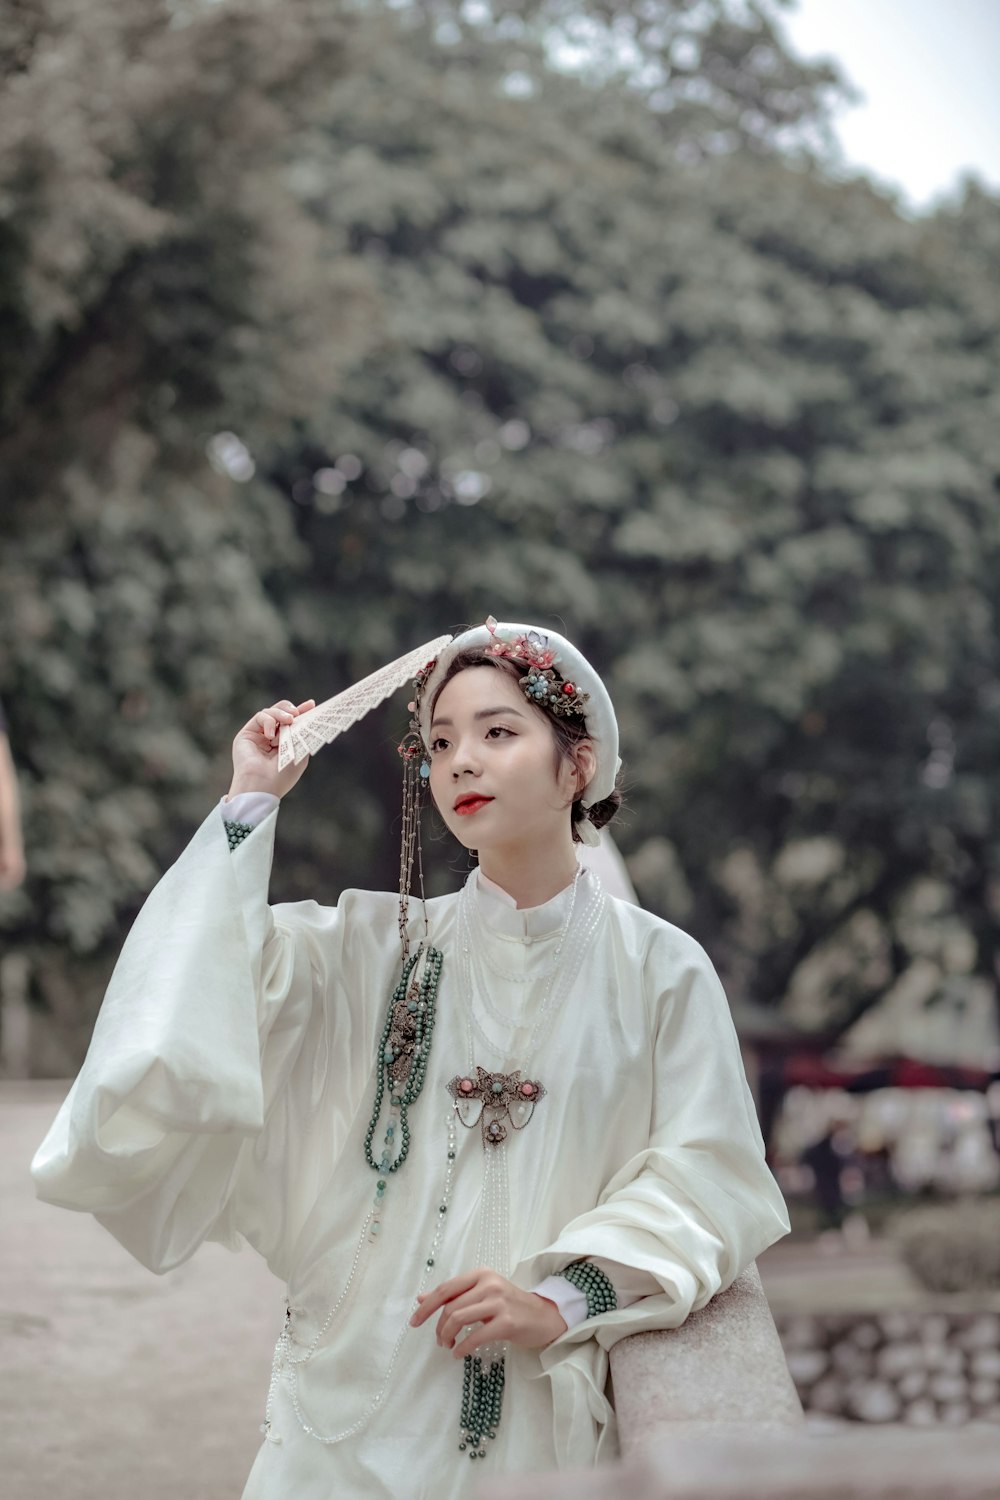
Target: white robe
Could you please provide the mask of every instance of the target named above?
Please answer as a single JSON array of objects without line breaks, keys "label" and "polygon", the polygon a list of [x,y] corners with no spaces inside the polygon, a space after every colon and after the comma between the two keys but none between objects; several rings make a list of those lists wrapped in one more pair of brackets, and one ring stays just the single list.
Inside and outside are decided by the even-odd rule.
[{"label": "white robe", "polygon": [[[468,1044],[457,940],[457,894],[429,901],[431,940],[445,954],[427,1082],[412,1110],[410,1159],[388,1184],[380,1241],[358,1240],[373,1199],[375,1173],[365,1164],[363,1142],[373,1103],[375,1052],[400,964],[395,894],[347,890],[333,909],[312,902],[267,906],[275,816],[268,817],[233,854],[215,809],[150,896],[122,949],[83,1068],[32,1165],[40,1198],[94,1214],[143,1264],[162,1272],[185,1260],[204,1239],[252,1245],[287,1286],[301,1344],[323,1324],[362,1249],[349,1294],[297,1382],[305,1422],[328,1437],[361,1423],[354,1437],[327,1445],[306,1433],[290,1402],[287,1371],[276,1380],[271,1441],[262,1443],[243,1500],[328,1500],[329,1496],[455,1500],[470,1495],[479,1474],[579,1467],[616,1456],[614,1415],[605,1395],[608,1347],[627,1333],[678,1326],[789,1228],[784,1203],[768,1167],[725,996],[707,955],[688,935],[639,908],[610,897],[584,963],[528,1070],[547,1090],[527,1127],[508,1138],[510,1266],[498,1268],[527,1290],[579,1257],[603,1257],[652,1278],[658,1293],[579,1324],[541,1351],[511,1349],[501,1423],[483,1461],[458,1451],[462,1366],[434,1341],[434,1319],[416,1331],[407,1324],[438,1220],[447,1145],[448,1080],[468,1071]],[[569,888],[543,906],[521,911],[476,892],[493,966],[513,974],[544,973],[568,910]],[[478,1130],[458,1129],[453,1192],[430,1285],[474,1267],[485,1150]],[[507,982],[491,974],[491,1002],[502,1011],[545,1001],[551,981]]]}]

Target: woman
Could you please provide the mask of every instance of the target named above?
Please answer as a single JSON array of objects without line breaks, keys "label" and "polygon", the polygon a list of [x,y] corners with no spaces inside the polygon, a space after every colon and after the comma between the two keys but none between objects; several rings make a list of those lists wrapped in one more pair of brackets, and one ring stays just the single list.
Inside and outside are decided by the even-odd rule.
[{"label": "woman", "polygon": [[[515,1473],[592,1464],[616,1455],[614,1417],[605,1395],[608,1347],[627,1333],[679,1325],[788,1228],[783,1202],[768,1169],[725,997],[705,952],[676,927],[606,894],[575,854],[616,808],[617,726],[605,685],[587,661],[560,635],[492,621],[452,640],[418,676],[406,742],[401,894],[346,891],[335,909],[308,902],[269,908],[266,901],[276,807],[304,771],[277,748],[312,705],[283,702],[255,715],[236,737],[231,791],[150,897],[122,952],[83,1071],[33,1164],[41,1197],[95,1214],[139,1260],[159,1271],[179,1263],[206,1238],[253,1245],[288,1287],[288,1308],[275,1355],[261,1444],[244,1500],[467,1496],[479,1472]],[[479,860],[463,889],[409,912],[409,879],[424,781],[446,826]]]}]

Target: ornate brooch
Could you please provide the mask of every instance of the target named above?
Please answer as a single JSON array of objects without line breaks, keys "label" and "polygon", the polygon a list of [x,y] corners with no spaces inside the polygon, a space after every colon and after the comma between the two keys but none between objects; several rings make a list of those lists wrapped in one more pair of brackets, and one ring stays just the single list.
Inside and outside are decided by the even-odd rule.
[{"label": "ornate brooch", "polygon": [[445,1086],[455,1102],[457,1114],[462,1124],[470,1129],[481,1126],[484,1149],[488,1145],[498,1146],[507,1138],[506,1119],[514,1130],[523,1129],[530,1121],[536,1104],[547,1092],[536,1080],[521,1079],[520,1069],[510,1074],[489,1072],[477,1066],[475,1076],[457,1075]]}]

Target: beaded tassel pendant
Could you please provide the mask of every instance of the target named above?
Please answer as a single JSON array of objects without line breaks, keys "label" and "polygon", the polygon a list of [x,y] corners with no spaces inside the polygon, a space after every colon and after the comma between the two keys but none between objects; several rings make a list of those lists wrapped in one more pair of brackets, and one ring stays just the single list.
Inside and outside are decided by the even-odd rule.
[{"label": "beaded tassel pendant", "polygon": [[490,1362],[488,1371],[479,1355],[467,1355],[464,1360],[464,1367],[461,1427],[463,1438],[459,1445],[460,1451],[468,1451],[470,1460],[486,1457],[484,1441],[494,1439],[501,1417],[505,1375],[505,1362],[502,1358]]}]

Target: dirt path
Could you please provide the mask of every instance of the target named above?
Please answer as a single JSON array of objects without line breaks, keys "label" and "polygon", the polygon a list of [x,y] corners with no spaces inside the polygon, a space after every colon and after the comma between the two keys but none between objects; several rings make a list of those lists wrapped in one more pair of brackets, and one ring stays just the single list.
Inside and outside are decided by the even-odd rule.
[{"label": "dirt path", "polygon": [[27,1173],[29,1161],[55,1114],[65,1088],[61,1085],[0,1083],[0,1412],[0,1490],[10,1500],[238,1500],[256,1450],[273,1346],[283,1315],[283,1289],[251,1251],[234,1255],[215,1245],[204,1246],[191,1262],[160,1278],[140,1267],[92,1218],[39,1204]]}]

